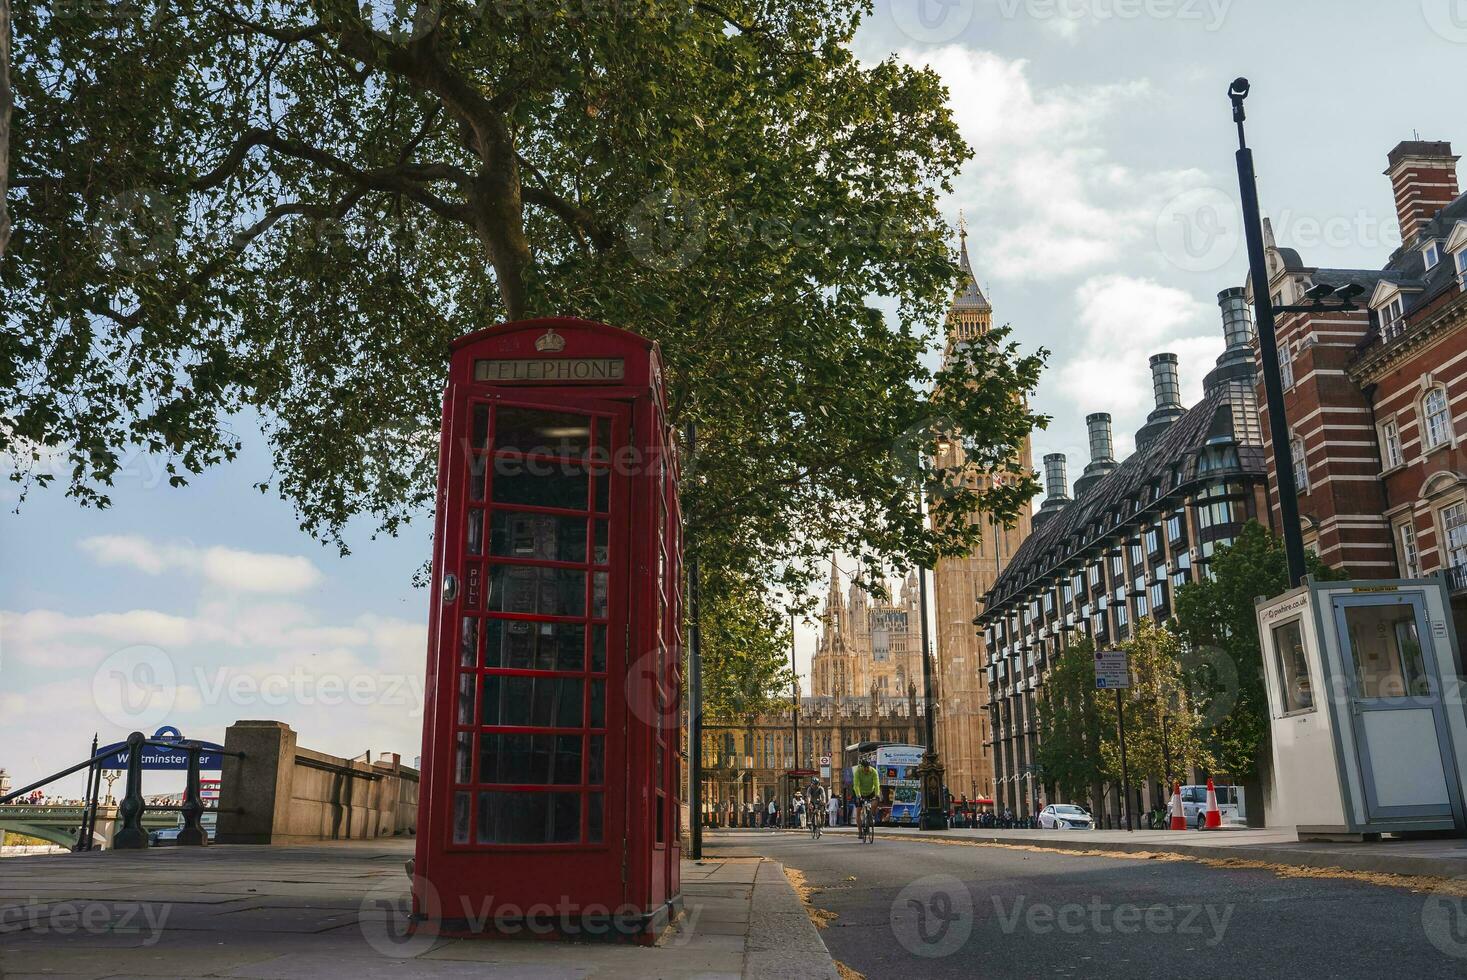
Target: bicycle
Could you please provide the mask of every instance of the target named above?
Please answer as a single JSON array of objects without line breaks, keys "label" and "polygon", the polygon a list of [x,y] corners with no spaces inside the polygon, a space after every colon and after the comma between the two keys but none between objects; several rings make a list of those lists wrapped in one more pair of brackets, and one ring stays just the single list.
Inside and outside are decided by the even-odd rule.
[{"label": "bicycle", "polygon": [[858,829],[858,839],[864,843],[874,843],[875,835],[875,817],[874,806],[871,800],[864,800],[858,811],[859,824]]},{"label": "bicycle", "polygon": [[817,809],[811,809],[808,820],[811,838],[813,840],[818,840],[822,835],[822,824],[823,812]]}]

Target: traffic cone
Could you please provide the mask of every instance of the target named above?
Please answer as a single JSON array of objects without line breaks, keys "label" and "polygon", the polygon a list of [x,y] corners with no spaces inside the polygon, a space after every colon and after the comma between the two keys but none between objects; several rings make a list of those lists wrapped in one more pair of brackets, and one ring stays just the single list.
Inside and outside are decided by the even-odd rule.
[{"label": "traffic cone", "polygon": [[1221,829],[1222,825],[1221,813],[1217,801],[1213,779],[1209,778],[1207,782],[1207,788],[1205,822],[1205,829]]},{"label": "traffic cone", "polygon": [[1170,829],[1175,831],[1180,830],[1186,830],[1186,820],[1180,793],[1180,784],[1177,780],[1174,784],[1174,791],[1170,806],[1171,814]]}]

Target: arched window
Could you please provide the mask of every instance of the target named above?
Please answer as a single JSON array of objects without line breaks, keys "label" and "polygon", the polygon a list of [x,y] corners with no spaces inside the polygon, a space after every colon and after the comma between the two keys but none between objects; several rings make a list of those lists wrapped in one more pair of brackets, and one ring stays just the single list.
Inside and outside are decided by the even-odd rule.
[{"label": "arched window", "polygon": [[1308,469],[1304,443],[1298,436],[1291,438],[1290,444],[1293,466],[1293,471],[1296,490],[1300,493],[1307,493],[1309,489]]},{"label": "arched window", "polygon": [[1428,390],[1422,400],[1422,430],[1423,448],[1427,450],[1434,449],[1450,441],[1452,437],[1449,403],[1445,389],[1439,386]]}]

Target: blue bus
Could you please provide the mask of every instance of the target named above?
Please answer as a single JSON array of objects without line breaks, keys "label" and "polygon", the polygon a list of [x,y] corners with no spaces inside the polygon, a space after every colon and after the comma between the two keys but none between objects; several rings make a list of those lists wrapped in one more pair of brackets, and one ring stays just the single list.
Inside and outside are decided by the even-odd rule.
[{"label": "blue bus", "polygon": [[[921,807],[921,786],[915,771],[926,751],[926,746],[897,743],[861,742],[847,747],[847,751],[874,757],[874,764],[879,774],[882,795],[876,810],[879,822],[891,825],[917,825]],[[847,768],[845,783],[849,786],[851,782],[851,771]]]}]

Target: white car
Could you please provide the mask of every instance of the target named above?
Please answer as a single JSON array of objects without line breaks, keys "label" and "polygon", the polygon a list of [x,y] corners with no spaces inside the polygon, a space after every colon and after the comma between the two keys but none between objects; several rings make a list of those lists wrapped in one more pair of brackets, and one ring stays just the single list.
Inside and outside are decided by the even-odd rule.
[{"label": "white car", "polygon": [[1043,809],[1038,817],[1040,829],[1077,829],[1088,830],[1093,829],[1093,821],[1090,814],[1079,806],[1067,804],[1050,804]]}]

